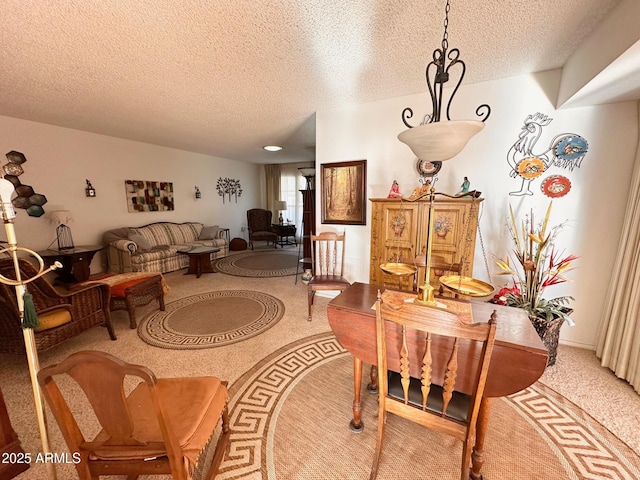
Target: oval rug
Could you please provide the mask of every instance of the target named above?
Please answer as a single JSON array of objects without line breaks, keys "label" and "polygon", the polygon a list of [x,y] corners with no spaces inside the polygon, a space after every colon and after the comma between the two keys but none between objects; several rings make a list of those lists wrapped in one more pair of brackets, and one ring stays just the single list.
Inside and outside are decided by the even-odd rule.
[{"label": "oval rug", "polygon": [[[254,366],[231,386],[229,401],[231,438],[217,478],[255,480],[322,479],[337,478],[355,480],[368,478],[376,440],[377,396],[362,390],[362,417],[365,427],[363,432],[356,434],[349,429],[353,397],[353,359],[331,333],[322,333],[286,345]],[[527,479],[582,480],[600,478],[632,480],[640,477],[640,458],[628,447],[571,402],[538,382],[513,396],[493,399],[485,448],[484,478],[494,480]],[[426,479],[455,480],[460,478],[461,442],[390,414],[388,421],[378,479],[422,480]]]},{"label": "oval rug", "polygon": [[144,317],[138,327],[138,334],[143,341],[154,346],[171,349],[205,349],[235,343],[260,334],[278,322],[284,314],[285,306],[279,299],[261,292],[238,290],[209,292],[184,298],[167,304],[165,311],[156,311]]},{"label": "oval rug", "polygon": [[234,276],[251,277],[273,277],[295,275],[298,267],[298,258],[296,254],[282,252],[274,249],[273,251],[265,251],[255,252],[251,251],[230,255],[214,261],[214,269],[219,272]]}]

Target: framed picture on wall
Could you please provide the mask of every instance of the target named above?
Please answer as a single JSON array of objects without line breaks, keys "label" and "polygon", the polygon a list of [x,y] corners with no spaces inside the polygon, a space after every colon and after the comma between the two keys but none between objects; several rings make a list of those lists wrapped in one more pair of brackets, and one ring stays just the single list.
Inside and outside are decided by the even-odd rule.
[{"label": "framed picture on wall", "polygon": [[135,180],[125,180],[125,187],[127,202],[128,212],[133,212],[173,211],[174,207],[173,186],[172,182],[149,181]]},{"label": "framed picture on wall", "polygon": [[321,164],[321,224],[329,224],[366,225],[366,160],[355,161]]}]

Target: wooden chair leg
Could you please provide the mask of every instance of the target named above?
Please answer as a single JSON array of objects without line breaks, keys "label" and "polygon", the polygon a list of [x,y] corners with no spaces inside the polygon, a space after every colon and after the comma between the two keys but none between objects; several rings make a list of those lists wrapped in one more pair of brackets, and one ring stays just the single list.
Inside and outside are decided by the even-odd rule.
[{"label": "wooden chair leg", "polygon": [[164,293],[162,290],[158,298],[159,310],[161,311],[165,311],[165,304],[164,297]]},{"label": "wooden chair leg", "polygon": [[126,308],[129,316],[130,324],[130,329],[136,329],[137,325],[135,313],[135,307],[136,309],[135,302],[128,296],[125,297]]},{"label": "wooden chair leg", "polygon": [[308,291],[308,321],[312,321],[312,307],[314,299],[315,291],[314,291],[310,289]]},{"label": "wooden chair leg", "polygon": [[379,410],[378,417],[378,422],[376,442],[376,446],[371,470],[369,480],[376,480],[377,477],[380,460],[385,429],[386,419],[386,412]]},{"label": "wooden chair leg", "polygon": [[116,339],[117,341],[117,337],[113,328],[113,327],[110,316],[110,312],[109,311],[105,311],[105,315],[106,319],[105,321],[105,325],[107,329],[111,340],[115,341]]},{"label": "wooden chair leg", "polygon": [[228,406],[226,404],[221,416],[222,430],[215,448],[215,453],[205,480],[214,480],[222,460],[231,435],[229,424]]}]

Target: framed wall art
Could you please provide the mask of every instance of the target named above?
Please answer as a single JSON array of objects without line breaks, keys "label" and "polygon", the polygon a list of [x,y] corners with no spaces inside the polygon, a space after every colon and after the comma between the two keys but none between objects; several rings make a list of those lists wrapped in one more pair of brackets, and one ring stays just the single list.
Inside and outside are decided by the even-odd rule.
[{"label": "framed wall art", "polygon": [[174,195],[172,182],[132,180],[125,180],[125,184],[128,212],[174,211]]},{"label": "framed wall art", "polygon": [[355,161],[321,164],[321,223],[329,224],[366,225],[366,160]]}]

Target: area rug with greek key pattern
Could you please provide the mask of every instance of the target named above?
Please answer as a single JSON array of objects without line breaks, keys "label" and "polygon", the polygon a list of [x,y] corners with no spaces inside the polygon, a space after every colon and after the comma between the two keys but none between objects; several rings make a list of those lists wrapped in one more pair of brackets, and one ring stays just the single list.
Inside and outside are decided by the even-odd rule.
[{"label": "area rug with greek key pattern", "polygon": [[272,250],[248,251],[234,254],[215,260],[213,264],[215,270],[229,275],[245,277],[274,277],[295,275],[298,267],[298,262],[297,249],[270,249]]},{"label": "area rug with greek key pattern", "polygon": [[[231,441],[216,479],[368,479],[376,441],[377,397],[362,389],[362,416],[365,426],[363,433],[355,434],[349,428],[353,397],[353,360],[331,333],[324,333],[295,342],[282,348],[263,360],[230,387]],[[513,396],[493,399],[482,472],[485,480],[526,479],[640,479],[640,459],[633,451],[575,405],[539,382]],[[461,442],[389,414],[378,479],[460,479]]]},{"label": "area rug with greek key pattern", "polygon": [[155,311],[143,317],[138,327],[138,334],[143,341],[154,346],[171,349],[202,349],[232,344],[257,335],[271,327],[281,319],[285,311],[284,303],[277,298],[261,292],[242,290],[225,290],[203,293],[183,298],[167,304],[164,311]]}]

